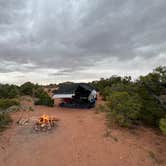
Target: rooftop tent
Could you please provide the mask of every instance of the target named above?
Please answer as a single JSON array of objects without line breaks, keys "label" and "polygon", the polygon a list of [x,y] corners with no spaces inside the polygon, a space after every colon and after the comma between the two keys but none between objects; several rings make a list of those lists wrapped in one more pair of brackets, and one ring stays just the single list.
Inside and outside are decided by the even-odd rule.
[{"label": "rooftop tent", "polygon": [[88,100],[88,97],[93,89],[90,87],[86,85],[79,85],[75,91],[75,95],[77,98],[77,96],[81,98],[87,98]]},{"label": "rooftop tent", "polygon": [[79,84],[75,83],[64,83],[60,84],[58,89],[53,92],[55,94],[74,94],[74,93],[77,88]]},{"label": "rooftop tent", "polygon": [[60,98],[58,99],[72,98],[73,94],[74,96],[75,91],[78,86],[77,84],[71,83],[63,83],[62,85],[61,83],[58,89],[53,91],[54,95],[53,94],[53,99]]}]

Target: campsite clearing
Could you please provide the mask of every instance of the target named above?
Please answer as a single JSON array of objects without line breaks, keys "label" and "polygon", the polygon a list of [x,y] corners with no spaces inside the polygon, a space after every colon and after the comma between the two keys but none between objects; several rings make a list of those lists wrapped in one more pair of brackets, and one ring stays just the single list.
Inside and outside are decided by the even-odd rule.
[{"label": "campsite clearing", "polygon": [[[56,106],[52,108],[41,106],[35,106],[35,111],[29,113],[30,123],[22,126],[17,125],[16,123],[19,112],[12,113],[12,115],[14,122],[11,128],[0,134],[0,166],[39,166],[37,165],[44,166],[48,165],[53,166],[123,166],[139,166],[166,165],[166,158],[165,160],[166,152],[165,148],[166,146],[166,138],[157,134],[151,129],[147,128],[143,128],[132,131],[124,129],[114,129],[108,130],[106,124],[105,113],[95,114],[94,108],[92,109],[77,109],[63,108]],[[45,132],[37,133],[32,130],[34,123],[31,123],[43,114],[52,115],[59,118],[58,125],[55,129]]]}]

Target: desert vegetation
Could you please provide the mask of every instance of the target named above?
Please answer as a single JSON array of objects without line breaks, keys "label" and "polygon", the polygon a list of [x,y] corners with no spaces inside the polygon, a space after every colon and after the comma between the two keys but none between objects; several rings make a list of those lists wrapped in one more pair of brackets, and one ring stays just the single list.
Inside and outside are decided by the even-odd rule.
[{"label": "desert vegetation", "polygon": [[[144,76],[140,76],[137,80],[134,80],[129,76],[122,77],[118,76],[112,76],[107,79],[102,78],[98,81],[94,81],[89,84],[96,88],[99,92],[105,102],[96,109],[99,111],[105,111],[107,114],[108,124],[110,125],[117,124],[123,127],[128,127],[128,128],[141,125],[146,125],[160,129],[163,134],[166,134],[166,66],[160,66],[155,69],[150,73]],[[0,85],[0,109],[4,111],[10,107],[14,105],[19,105],[20,97],[23,96],[31,96],[34,100],[34,105],[40,105],[53,106],[54,102],[47,93],[42,86],[30,82],[26,82],[20,86],[12,85]],[[2,116],[8,116],[7,114]],[[62,86],[63,84],[58,85]]]},{"label": "desert vegetation", "polygon": [[11,120],[10,116],[7,112],[12,109],[9,108],[16,108],[16,109],[13,110],[19,110],[19,109],[14,106],[16,106],[20,107],[21,106],[20,101],[23,99],[20,97],[25,96],[29,96],[35,100],[34,104],[39,105],[53,106],[54,105],[54,101],[51,98],[43,89],[40,85],[35,84],[28,82],[26,82],[20,86],[12,85],[4,84],[6,85],[0,85],[0,114],[0,131],[1,131],[6,128],[9,123],[10,125]]},{"label": "desert vegetation", "polygon": [[160,67],[154,69],[154,71],[144,76],[140,76],[137,80],[133,81],[129,75],[129,77],[125,77],[113,76],[108,79],[103,79],[103,78],[99,81],[93,81],[91,84],[99,91],[106,103],[103,107],[100,106],[101,110],[105,109],[107,113],[108,121],[109,125],[115,123],[123,127],[132,127],[136,125],[144,124],[153,127],[160,128],[163,134],[166,134],[166,67]]},{"label": "desert vegetation", "polygon": [[30,82],[28,82],[24,83],[24,84],[20,86],[20,93],[23,95],[28,95],[32,97],[36,98],[35,103],[36,105],[40,105],[53,106],[54,104],[54,102],[48,94],[42,89],[44,88],[38,85],[39,84],[34,84]]},{"label": "desert vegetation", "polygon": [[12,120],[8,113],[3,112],[1,113],[0,114],[0,132],[7,128],[8,126],[12,121]]}]

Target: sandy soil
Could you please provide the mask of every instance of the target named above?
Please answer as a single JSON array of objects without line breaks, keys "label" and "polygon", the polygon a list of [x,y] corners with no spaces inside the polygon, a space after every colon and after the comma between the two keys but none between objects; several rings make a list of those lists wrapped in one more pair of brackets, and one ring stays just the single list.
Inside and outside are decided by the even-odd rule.
[{"label": "sandy soil", "polygon": [[[34,112],[30,112],[30,118],[31,120],[29,124],[24,126],[19,126],[15,123],[18,117],[19,112],[11,114],[14,120],[12,127],[4,132],[0,136],[0,166],[73,166],[141,166],[166,165],[166,158],[165,160],[166,152],[166,138],[159,135],[151,129],[146,128],[142,128],[138,130],[127,131],[126,129],[114,129],[108,130],[105,123],[106,122],[104,113],[96,114],[93,109],[87,110],[70,109],[55,107],[51,108],[40,106],[36,106]],[[58,123],[58,127],[46,133],[35,133],[32,129],[35,119],[44,113],[57,116],[60,120]]]}]

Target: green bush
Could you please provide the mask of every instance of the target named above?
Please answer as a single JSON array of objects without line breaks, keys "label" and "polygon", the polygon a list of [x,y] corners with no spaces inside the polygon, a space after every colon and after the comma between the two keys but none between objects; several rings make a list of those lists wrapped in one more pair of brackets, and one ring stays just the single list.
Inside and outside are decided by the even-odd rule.
[{"label": "green bush", "polygon": [[54,106],[54,100],[52,100],[50,96],[45,92],[42,92],[38,97],[38,99],[35,103],[35,105],[44,105],[52,107]]},{"label": "green bush", "polygon": [[3,109],[4,110],[14,105],[19,105],[19,101],[16,99],[0,99],[0,109]]},{"label": "green bush", "polygon": [[5,111],[10,112],[14,112],[22,110],[21,109],[20,105],[14,105],[10,107]]},{"label": "green bush", "polygon": [[20,86],[20,90],[23,95],[28,95],[33,96],[33,94],[34,84],[30,82],[27,82],[25,83]]},{"label": "green bush", "polygon": [[101,104],[97,106],[95,110],[95,113],[106,112],[110,111],[108,110],[110,109],[106,106],[108,105],[103,104]]},{"label": "green bush", "polygon": [[111,96],[109,97],[107,105],[110,110],[108,113],[108,118],[112,124],[112,122],[118,123],[121,126],[125,127],[129,127],[133,124],[137,123],[140,118],[140,111],[142,107],[142,104],[140,99],[138,95],[129,95],[129,93],[124,91],[125,92],[112,92]]},{"label": "green bush", "polygon": [[0,98],[16,98],[19,94],[19,87],[18,87],[14,85],[10,85],[6,84],[4,85],[0,85]]},{"label": "green bush", "polygon": [[22,86],[21,84],[20,91],[21,89],[21,94],[25,95],[29,95],[33,97],[35,97],[38,99],[35,101],[35,105],[43,105],[50,106],[54,106],[54,100],[52,100],[48,94],[44,91],[42,87],[36,84],[36,85],[29,82],[24,83]]},{"label": "green bush", "polygon": [[154,127],[159,127],[163,126],[163,120],[159,120],[166,117],[166,104],[165,100],[161,100],[161,96],[166,95],[166,66],[161,66],[153,70],[154,71],[144,76],[140,76],[138,80],[132,81],[130,76],[128,77],[123,77],[113,76],[107,79],[103,79],[103,78],[98,81],[93,81],[91,84],[98,89],[103,98],[108,103],[107,105],[109,109],[108,114],[108,118],[109,122],[115,122],[122,126],[126,126],[127,127],[133,124],[138,122],[142,122],[147,125]]},{"label": "green bush", "polygon": [[1,114],[0,112],[0,132],[3,131],[6,127],[7,129],[7,127],[12,121],[12,120],[8,113],[6,113],[2,112]]},{"label": "green bush", "polygon": [[166,118],[162,118],[159,123],[159,127],[163,134],[166,135]]},{"label": "green bush", "polygon": [[34,90],[34,95],[36,98],[40,98],[41,94],[46,93],[46,91],[45,93],[42,87],[36,87]]},{"label": "green bush", "polygon": [[150,94],[149,93],[149,92],[146,87],[142,86],[138,88],[138,93],[142,101],[142,105],[143,105],[140,114],[141,112],[141,120],[145,123],[150,126],[157,127],[159,126],[159,120],[163,117],[164,117],[166,113],[164,109],[165,108],[162,108],[159,102]]},{"label": "green bush", "polygon": [[100,93],[105,101],[107,98],[108,97],[111,95],[111,88],[108,86],[106,86]]}]

